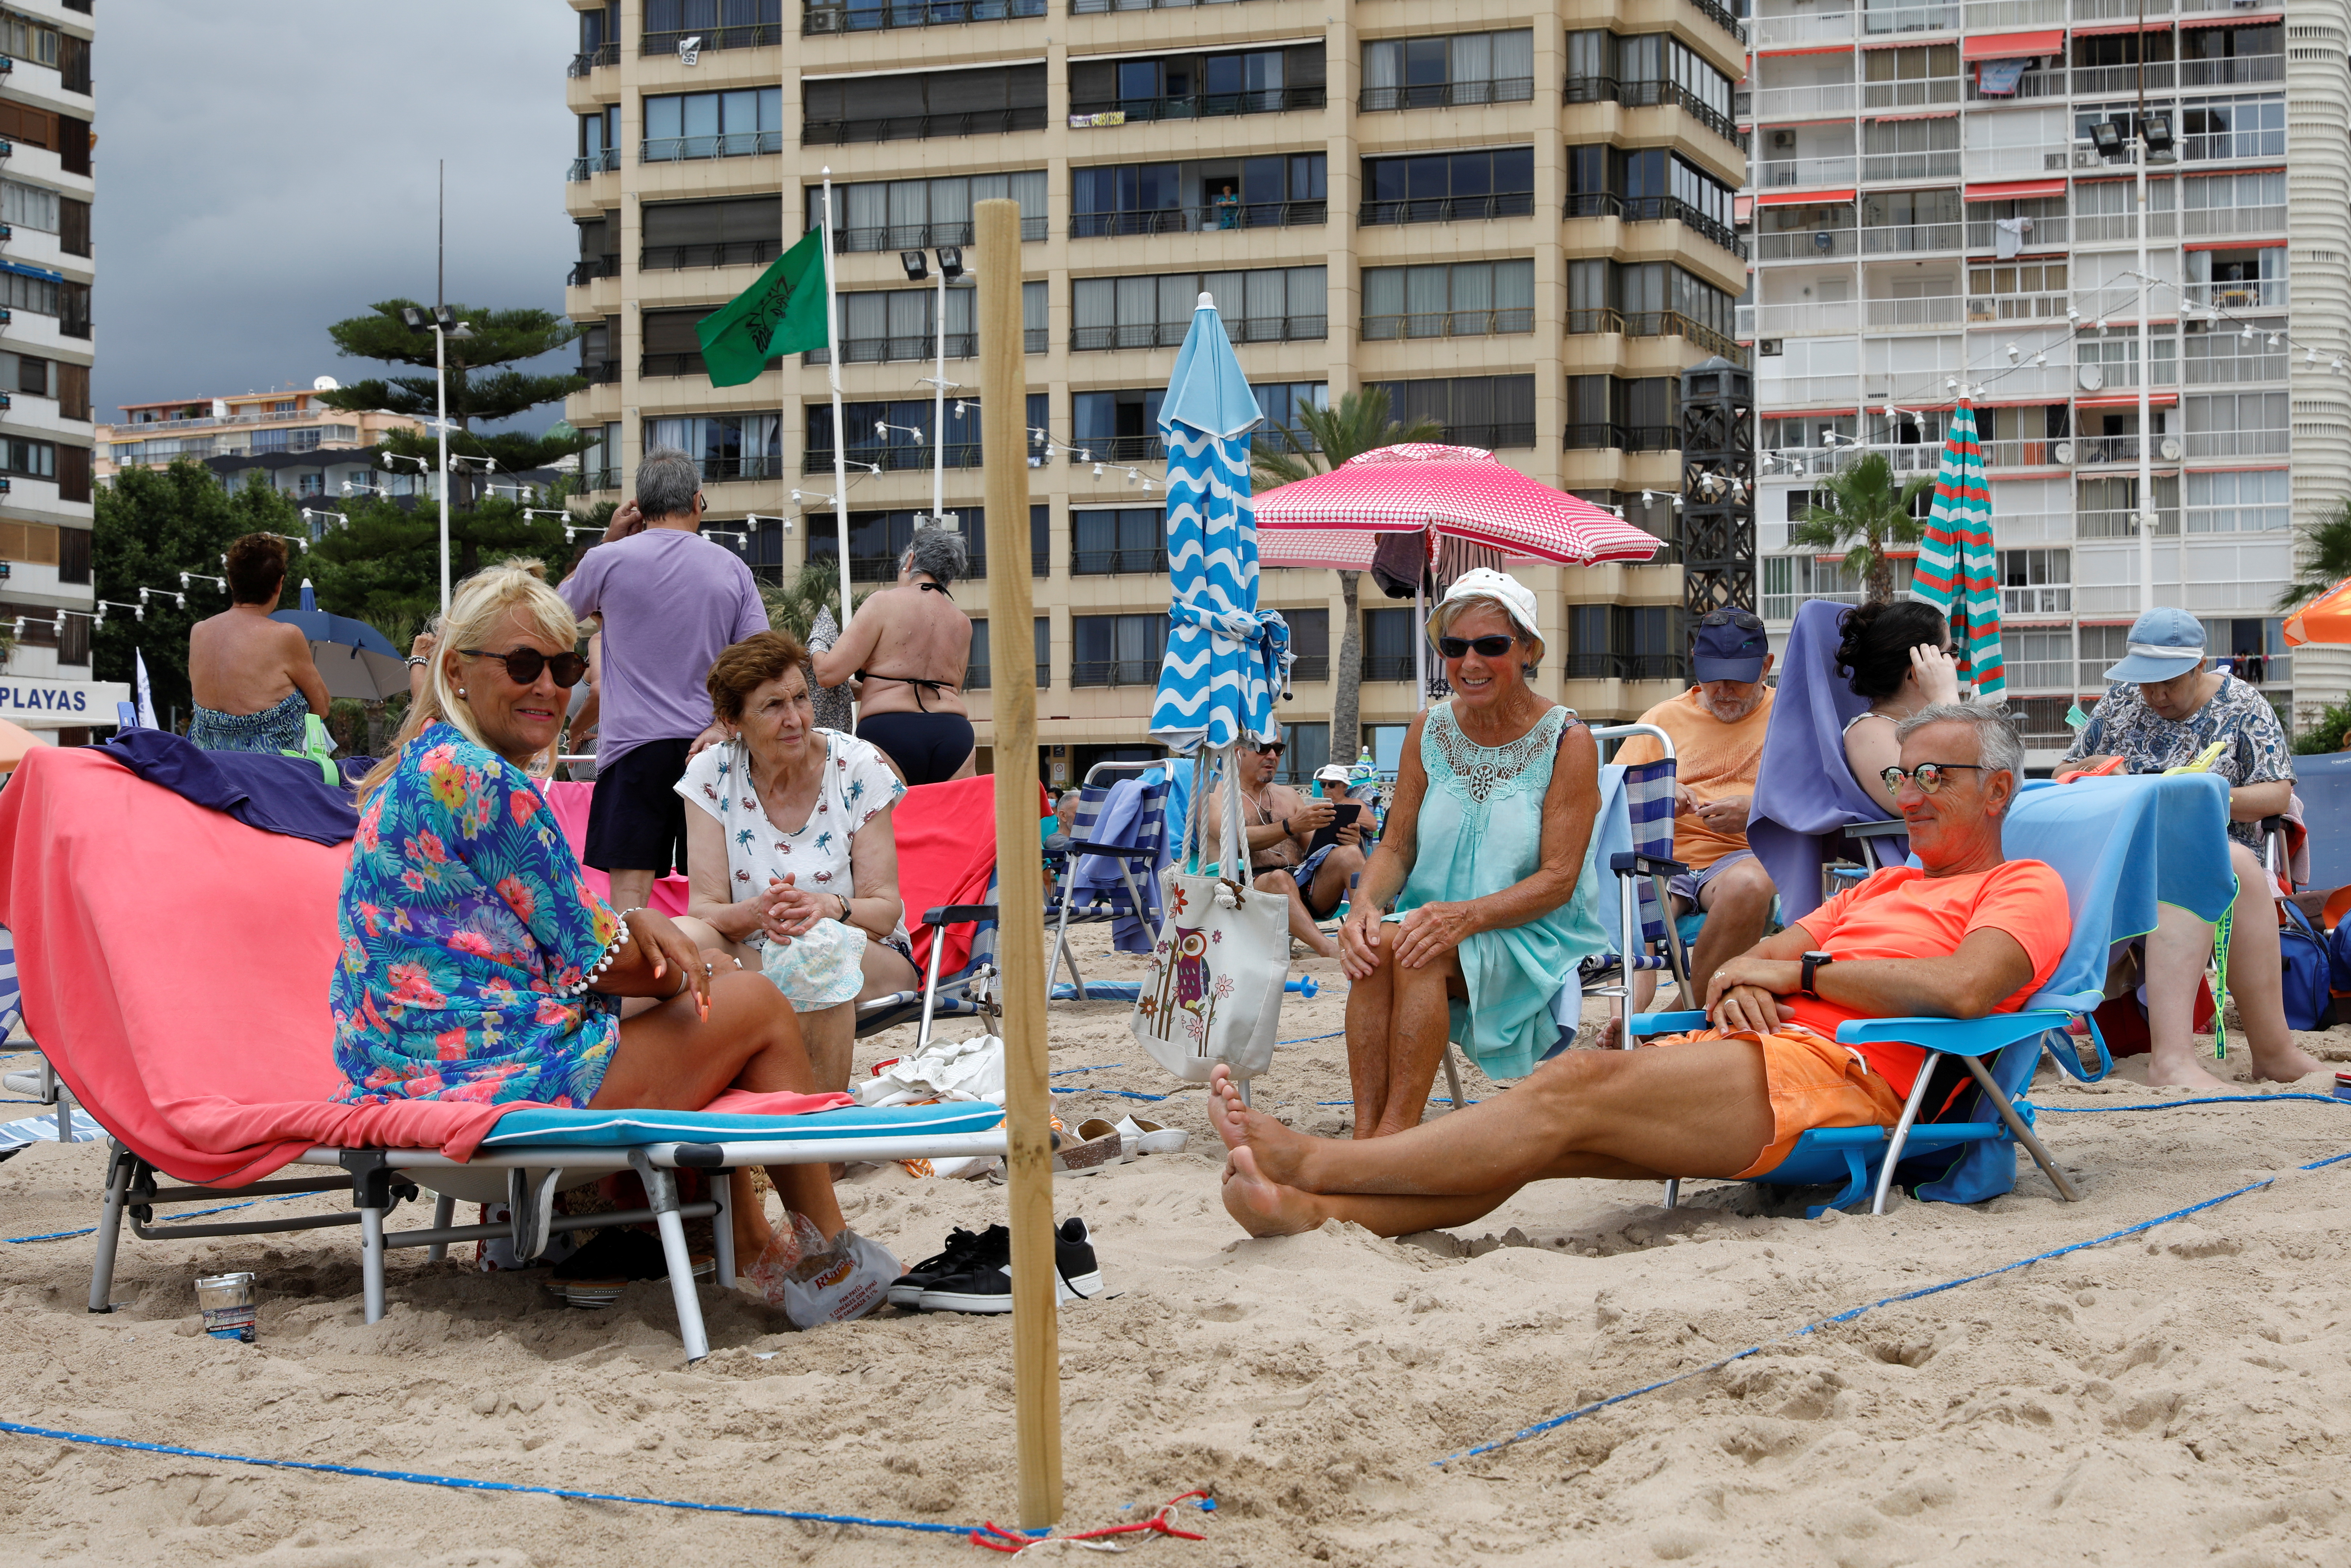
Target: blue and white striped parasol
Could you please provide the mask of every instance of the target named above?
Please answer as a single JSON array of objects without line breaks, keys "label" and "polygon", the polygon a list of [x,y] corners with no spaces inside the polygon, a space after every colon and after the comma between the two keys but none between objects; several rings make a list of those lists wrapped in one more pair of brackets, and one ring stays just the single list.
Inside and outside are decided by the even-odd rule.
[{"label": "blue and white striped parasol", "polygon": [[1150,732],[1177,754],[1231,748],[1246,736],[1270,741],[1279,735],[1271,706],[1290,662],[1288,627],[1277,612],[1258,610],[1259,549],[1251,505],[1249,432],[1261,421],[1261,412],[1232,350],[1211,296],[1203,293],[1179,356],[1157,422],[1168,451],[1167,528],[1171,582],[1170,629]]}]

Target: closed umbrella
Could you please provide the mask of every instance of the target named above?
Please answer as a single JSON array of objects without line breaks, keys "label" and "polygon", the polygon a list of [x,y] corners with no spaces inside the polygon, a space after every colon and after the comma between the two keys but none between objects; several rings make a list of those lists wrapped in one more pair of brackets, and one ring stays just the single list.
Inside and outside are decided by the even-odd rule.
[{"label": "closed umbrella", "polygon": [[331,697],[377,702],[408,692],[406,662],[381,633],[366,622],[317,610],[313,588],[307,582],[301,585],[299,608],[276,612],[270,618],[299,628],[308,642],[314,662]]},{"label": "closed umbrella", "polygon": [[1159,413],[1159,427],[1168,450],[1166,522],[1171,584],[1170,628],[1150,733],[1178,754],[1228,751],[1245,737],[1274,739],[1273,695],[1287,665],[1288,631],[1280,614],[1258,610],[1259,544],[1251,510],[1249,432],[1262,417],[1209,294],[1200,298]]},{"label": "closed umbrella", "polygon": [[1928,521],[1923,534],[1913,581],[1913,597],[1940,610],[1949,620],[1960,674],[1972,681],[1978,698],[1996,702],[2004,695],[2005,682],[1990,497],[1972,407],[1963,401],[1955,411],[1948,430]]}]

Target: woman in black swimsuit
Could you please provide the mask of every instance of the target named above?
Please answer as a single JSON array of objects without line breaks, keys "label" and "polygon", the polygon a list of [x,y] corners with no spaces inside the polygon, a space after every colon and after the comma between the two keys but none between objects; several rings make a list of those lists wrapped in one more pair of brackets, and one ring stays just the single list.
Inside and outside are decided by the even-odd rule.
[{"label": "woman in black swimsuit", "polygon": [[[973,758],[975,737],[968,716],[963,712],[960,688],[968,661],[969,621],[957,610],[955,614],[964,626],[959,658],[943,648],[934,668],[926,672],[854,669],[856,660],[893,661],[881,650],[893,642],[903,650],[909,628],[883,604],[872,600],[858,612],[834,648],[814,657],[819,683],[834,685],[854,675],[871,698],[879,686],[897,685],[912,693],[916,711],[863,712],[856,727],[856,736],[883,750],[911,786],[957,778]],[[951,586],[967,570],[967,555],[960,535],[943,529],[919,528],[901,561],[898,586],[935,594],[952,606]],[[883,622],[877,627],[860,626],[870,616]]]}]

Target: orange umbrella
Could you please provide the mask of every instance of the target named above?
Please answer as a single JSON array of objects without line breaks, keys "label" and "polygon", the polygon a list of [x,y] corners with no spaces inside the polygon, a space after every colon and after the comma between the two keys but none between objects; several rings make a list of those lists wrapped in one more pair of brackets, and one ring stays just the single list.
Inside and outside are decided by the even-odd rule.
[{"label": "orange umbrella", "polygon": [[51,743],[42,741],[32,732],[9,721],[0,718],[0,772],[11,771],[33,747]]},{"label": "orange umbrella", "polygon": [[2351,578],[2346,580],[2302,608],[2284,622],[2283,631],[2286,643],[2296,647],[2309,643],[2351,643]]}]

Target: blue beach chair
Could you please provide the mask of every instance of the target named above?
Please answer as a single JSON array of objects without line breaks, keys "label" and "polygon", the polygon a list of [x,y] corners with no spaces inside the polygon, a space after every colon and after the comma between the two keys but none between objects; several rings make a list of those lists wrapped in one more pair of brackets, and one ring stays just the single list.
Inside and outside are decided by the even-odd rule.
[{"label": "blue beach chair", "polygon": [[[1056,927],[1055,944],[1048,964],[1049,981],[1056,967],[1067,967],[1076,1000],[1092,999],[1068,938],[1071,925],[1127,923],[1127,928],[1115,933],[1123,950],[1148,952],[1162,921],[1157,870],[1166,854],[1168,783],[1162,764],[1134,762],[1097,764],[1087,771],[1067,850],[1049,856],[1059,874],[1046,916]],[[1124,813],[1114,840],[1101,830],[1113,788],[1133,784],[1135,792],[1131,811]],[[1155,771],[1160,776],[1144,779],[1119,778]]]},{"label": "blue beach chair", "polygon": [[[2158,904],[2174,904],[2216,923],[2236,896],[2226,849],[2228,796],[2225,783],[2212,775],[2091,779],[2066,785],[2030,782],[2019,790],[2003,828],[2003,850],[2010,859],[2039,859],[2058,872],[2067,890],[2074,925],[2067,950],[2046,988],[2018,1012],[1970,1019],[1912,1018],[1850,1021],[1838,1030],[1839,1043],[1903,1041],[1926,1048],[1927,1057],[1896,1126],[1819,1129],[1804,1134],[1786,1161],[1756,1181],[1783,1186],[1843,1184],[1835,1197],[1808,1214],[1872,1197],[1871,1213],[1881,1214],[1896,1180],[1930,1200],[1975,1203],[2013,1188],[2016,1144],[2024,1146],[2066,1202],[2078,1196],[2032,1130],[2032,1109],[2025,1094],[2044,1046],[2061,1069],[2087,1082],[2104,1076],[2112,1061],[2093,1023],[2097,1066],[2085,1070],[2065,1028],[2101,1001],[2110,946],[2154,929]],[[1632,1032],[1644,1037],[1705,1028],[1704,1013],[1636,1015]],[[1967,1083],[1947,1070],[1952,1062],[1963,1070],[1977,1090],[1956,1119],[1920,1121],[1922,1110]],[[1677,1201],[1678,1183],[1667,1183],[1667,1205]]]}]

